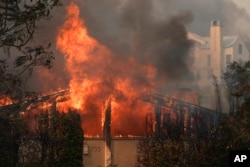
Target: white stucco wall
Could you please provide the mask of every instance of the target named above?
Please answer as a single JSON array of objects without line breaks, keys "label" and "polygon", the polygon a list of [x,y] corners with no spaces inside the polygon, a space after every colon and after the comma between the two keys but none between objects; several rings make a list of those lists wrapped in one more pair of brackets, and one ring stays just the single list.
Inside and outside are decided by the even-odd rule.
[{"label": "white stucco wall", "polygon": [[[112,166],[123,167],[132,167],[136,165],[137,161],[137,147],[138,141],[142,138],[138,137],[129,137],[121,138],[117,137],[119,138],[112,138],[111,143],[111,144]],[[88,148],[88,154],[83,154],[83,163],[84,167],[105,167],[105,143],[104,139],[100,138],[85,138],[84,143]]]}]

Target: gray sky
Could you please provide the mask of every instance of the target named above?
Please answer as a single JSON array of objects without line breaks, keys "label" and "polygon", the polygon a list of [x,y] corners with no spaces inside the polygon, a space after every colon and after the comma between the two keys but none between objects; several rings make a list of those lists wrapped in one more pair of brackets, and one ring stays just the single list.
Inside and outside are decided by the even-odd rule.
[{"label": "gray sky", "polygon": [[231,0],[234,1],[239,7],[244,8],[245,8],[248,13],[250,14],[250,0]]}]

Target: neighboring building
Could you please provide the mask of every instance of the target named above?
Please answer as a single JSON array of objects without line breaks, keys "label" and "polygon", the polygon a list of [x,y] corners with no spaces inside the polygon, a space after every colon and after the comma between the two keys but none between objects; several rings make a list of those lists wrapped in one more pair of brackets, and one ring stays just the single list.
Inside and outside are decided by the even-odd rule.
[{"label": "neighboring building", "polygon": [[208,80],[212,73],[220,80],[222,75],[222,71],[225,70],[226,66],[234,61],[239,62],[244,61],[248,61],[250,57],[249,56],[249,52],[244,42],[240,36],[223,36],[222,26],[218,20],[212,20],[210,28],[210,37],[202,37],[196,34],[188,33],[188,38],[194,41],[194,46],[193,50],[194,58],[194,70],[195,70],[198,82],[202,85],[206,85]]},{"label": "neighboring building", "polygon": [[[196,84],[198,88],[201,95],[201,105],[207,107],[211,109],[216,109],[215,99],[216,99],[214,91],[212,76],[213,74],[217,79],[219,84],[221,82],[221,78],[227,66],[228,65],[233,62],[241,62],[248,61],[250,57],[249,52],[244,42],[240,36],[224,36],[223,33],[221,23],[217,20],[212,20],[210,28],[210,37],[203,37],[192,33],[188,33],[188,38],[194,41],[194,46],[192,52],[194,58],[193,73],[195,77]],[[222,97],[222,102],[226,111],[227,101],[225,97]]]}]

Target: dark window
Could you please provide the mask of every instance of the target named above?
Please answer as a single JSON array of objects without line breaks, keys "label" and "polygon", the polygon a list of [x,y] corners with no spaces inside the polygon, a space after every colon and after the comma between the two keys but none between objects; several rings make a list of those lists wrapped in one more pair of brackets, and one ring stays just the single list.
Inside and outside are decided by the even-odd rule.
[{"label": "dark window", "polygon": [[210,67],[211,65],[211,56],[209,55],[207,55],[207,66]]},{"label": "dark window", "polygon": [[238,47],[238,54],[241,55],[242,55],[242,44],[239,44]]},{"label": "dark window", "polygon": [[208,69],[207,72],[207,78],[210,79],[211,77],[211,69]]},{"label": "dark window", "polygon": [[227,65],[230,64],[232,60],[231,59],[232,56],[229,54],[227,54],[226,57],[226,63]]}]

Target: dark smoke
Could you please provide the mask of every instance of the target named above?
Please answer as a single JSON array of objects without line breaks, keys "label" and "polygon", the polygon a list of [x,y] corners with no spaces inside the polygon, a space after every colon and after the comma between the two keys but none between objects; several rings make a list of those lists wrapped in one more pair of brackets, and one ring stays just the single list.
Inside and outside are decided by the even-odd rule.
[{"label": "dark smoke", "polygon": [[152,52],[149,52],[149,61],[151,61],[147,63],[153,62],[154,66],[157,67],[159,77],[166,77],[171,80],[181,78],[189,73],[189,68],[191,64],[189,64],[191,58],[189,54],[189,51],[192,46],[191,41],[187,39],[187,32],[185,26],[185,22],[189,22],[192,17],[191,13],[182,13],[172,17],[165,23],[160,23],[157,29],[153,29],[153,32],[148,33],[155,33],[157,38],[156,37],[156,41],[151,44],[153,47],[151,48]]},{"label": "dark smoke", "polygon": [[132,55],[137,58],[137,60],[146,64],[151,64],[155,66],[157,70],[157,78],[163,80],[168,81],[186,76],[189,72],[189,58],[190,60],[189,51],[192,45],[191,41],[187,39],[187,32],[185,26],[192,21],[192,14],[189,12],[180,12],[177,14],[168,16],[165,20],[157,20],[154,16],[154,5],[151,0],[140,0],[134,1],[130,0],[125,2],[122,4],[115,1],[101,1],[97,7],[97,2],[92,0],[85,0],[82,5],[83,17],[89,30],[90,34],[103,44],[122,58]]}]

